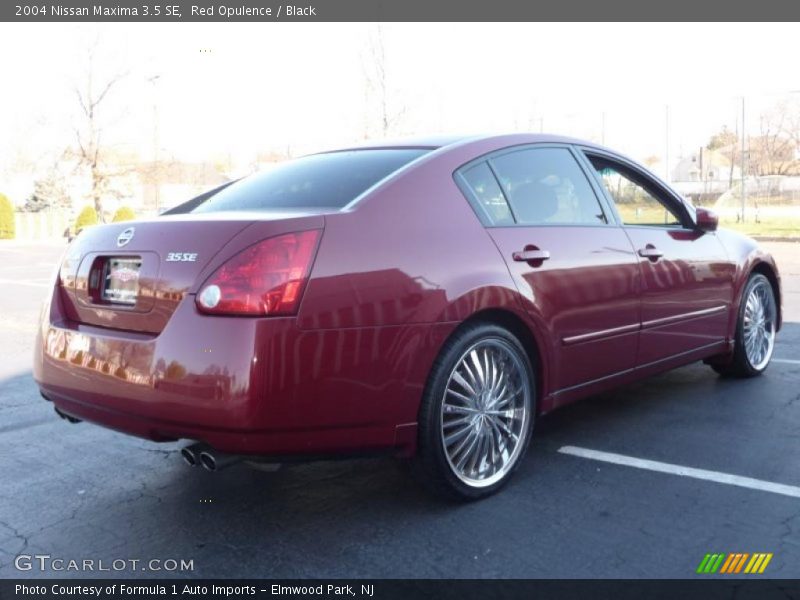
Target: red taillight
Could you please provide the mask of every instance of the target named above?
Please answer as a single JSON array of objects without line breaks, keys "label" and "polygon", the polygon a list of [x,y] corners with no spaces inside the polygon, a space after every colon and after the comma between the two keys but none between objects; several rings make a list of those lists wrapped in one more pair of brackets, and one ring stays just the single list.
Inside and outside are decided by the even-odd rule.
[{"label": "red taillight", "polygon": [[72,243],[63,253],[58,270],[55,277],[56,284],[66,288],[70,288],[74,286],[75,278],[77,274],[81,257],[80,251],[75,249]]},{"label": "red taillight", "polygon": [[196,299],[197,308],[207,314],[266,316],[296,314],[308,276],[321,230],[311,230],[282,235],[264,240],[246,249],[229,260],[212,275],[201,287]]}]

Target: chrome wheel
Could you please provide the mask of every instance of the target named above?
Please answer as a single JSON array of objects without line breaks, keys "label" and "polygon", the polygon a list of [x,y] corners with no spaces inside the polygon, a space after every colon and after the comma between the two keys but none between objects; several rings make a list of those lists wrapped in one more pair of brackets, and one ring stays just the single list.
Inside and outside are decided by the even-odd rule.
[{"label": "chrome wheel", "polygon": [[753,369],[760,371],[764,369],[770,361],[774,347],[776,327],[776,305],[770,284],[762,279],[752,287],[747,297],[743,317],[743,340],[746,357]]},{"label": "chrome wheel", "polygon": [[446,457],[452,471],[463,483],[476,488],[490,486],[500,480],[512,469],[525,445],[525,438],[528,434],[531,408],[531,384],[523,361],[516,350],[505,340],[498,338],[486,338],[474,344],[462,354],[449,376],[441,406],[441,437]]}]

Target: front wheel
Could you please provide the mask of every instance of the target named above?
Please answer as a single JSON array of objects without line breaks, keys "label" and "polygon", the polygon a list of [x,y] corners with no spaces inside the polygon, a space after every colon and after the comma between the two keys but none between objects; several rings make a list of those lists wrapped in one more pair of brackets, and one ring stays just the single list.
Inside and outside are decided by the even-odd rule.
[{"label": "front wheel", "polygon": [[767,278],[761,274],[753,274],[744,288],[737,321],[733,358],[726,364],[711,366],[719,373],[726,376],[743,377],[759,376],[767,367],[773,355],[777,325],[777,306],[772,286]]},{"label": "front wheel", "polygon": [[519,340],[506,329],[490,323],[478,323],[465,326],[448,341],[434,364],[422,401],[419,418],[419,447],[415,463],[416,471],[426,485],[437,492],[461,499],[476,499],[492,494],[505,484],[520,463],[530,440],[535,408],[535,389],[531,362]]}]

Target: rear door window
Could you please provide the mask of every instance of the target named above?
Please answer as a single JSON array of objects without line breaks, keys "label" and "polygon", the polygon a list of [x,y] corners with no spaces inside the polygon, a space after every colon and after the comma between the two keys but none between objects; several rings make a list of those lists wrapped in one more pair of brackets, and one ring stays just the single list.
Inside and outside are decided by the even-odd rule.
[{"label": "rear door window", "polygon": [[190,212],[199,213],[226,211],[254,211],[278,209],[327,208],[341,209],[369,188],[407,164],[427,153],[429,149],[403,148],[399,149],[371,149],[335,152],[313,155],[282,163],[273,168],[242,179],[226,187],[195,208]]},{"label": "rear door window", "polygon": [[472,195],[472,200],[492,226],[514,225],[514,219],[504,195],[494,175],[485,161],[461,171],[461,174]]},{"label": "rear door window", "polygon": [[545,147],[524,149],[505,153],[490,159],[491,166],[497,175],[502,189],[510,204],[517,223],[527,225],[596,225],[607,224],[608,220],[585,174],[570,151],[566,148]]}]

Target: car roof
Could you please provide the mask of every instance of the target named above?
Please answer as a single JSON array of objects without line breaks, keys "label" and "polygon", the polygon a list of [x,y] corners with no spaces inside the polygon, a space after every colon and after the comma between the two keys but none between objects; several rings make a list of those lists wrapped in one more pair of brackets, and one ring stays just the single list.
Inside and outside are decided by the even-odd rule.
[{"label": "car roof", "polygon": [[329,150],[332,152],[363,149],[416,148],[438,149],[475,142],[499,141],[497,142],[507,141],[509,145],[528,143],[553,143],[576,144],[600,148],[597,144],[584,140],[546,133],[510,133],[506,134],[477,134],[417,136],[391,139],[366,140],[355,145]]},{"label": "car roof", "polygon": [[396,138],[365,140],[359,143],[353,145],[329,150],[332,152],[352,150],[371,149],[412,148],[419,148],[436,149],[452,145],[464,141],[475,138],[475,136],[457,135],[441,135],[437,136],[420,136]]}]

